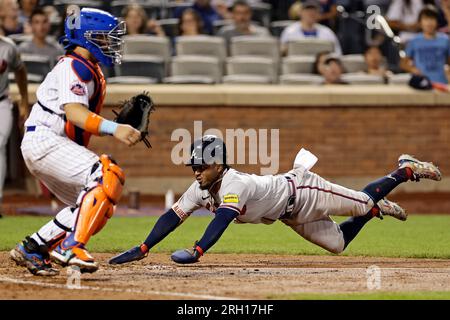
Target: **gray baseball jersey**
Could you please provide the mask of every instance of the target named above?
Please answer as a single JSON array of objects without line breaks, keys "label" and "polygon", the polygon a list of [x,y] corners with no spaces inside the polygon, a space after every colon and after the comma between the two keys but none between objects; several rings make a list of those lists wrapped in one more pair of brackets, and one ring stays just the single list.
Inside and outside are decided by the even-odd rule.
[{"label": "gray baseball jersey", "polygon": [[8,86],[9,87],[8,73],[13,72],[21,67],[23,63],[20,58],[18,50],[16,46],[12,40],[6,37],[0,36],[0,96],[9,94]]},{"label": "gray baseball jersey", "polygon": [[213,212],[222,207],[236,211],[239,215],[235,222],[250,223],[259,223],[270,224],[276,221],[284,211],[290,194],[287,181],[282,175],[268,176],[259,176],[251,174],[242,173],[232,169],[228,169],[223,176],[220,189],[217,194],[212,194],[205,190],[201,190],[196,180],[176,203],[172,207],[179,217],[184,220],[194,211],[200,207],[204,207]]}]

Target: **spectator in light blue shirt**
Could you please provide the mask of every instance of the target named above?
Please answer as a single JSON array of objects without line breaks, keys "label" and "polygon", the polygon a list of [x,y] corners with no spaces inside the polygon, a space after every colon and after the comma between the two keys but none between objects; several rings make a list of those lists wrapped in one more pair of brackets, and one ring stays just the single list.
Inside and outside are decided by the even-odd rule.
[{"label": "spectator in light blue shirt", "polygon": [[431,81],[448,84],[446,72],[446,64],[450,64],[450,41],[448,35],[437,32],[438,28],[438,20],[439,14],[437,10],[434,6],[428,5],[420,12],[419,19],[419,23],[423,32],[415,37],[407,43],[406,52],[406,58],[402,59],[401,66],[404,70],[413,74],[424,75],[428,77]]}]

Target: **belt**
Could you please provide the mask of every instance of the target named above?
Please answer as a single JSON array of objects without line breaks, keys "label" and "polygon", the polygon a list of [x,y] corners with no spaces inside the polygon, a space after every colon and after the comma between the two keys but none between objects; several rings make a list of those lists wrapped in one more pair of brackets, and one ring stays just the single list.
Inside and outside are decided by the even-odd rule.
[{"label": "belt", "polygon": [[289,218],[292,213],[294,209],[296,197],[296,188],[295,184],[293,180],[290,176],[284,176],[288,183],[290,192],[289,198],[288,198],[284,213],[281,215],[279,219],[285,219]]},{"label": "belt", "polygon": [[4,95],[0,96],[0,101],[2,101],[8,97],[7,95]]},{"label": "belt", "polygon": [[52,114],[62,117],[65,122],[66,120],[66,116],[64,115],[60,115],[56,113],[50,109],[46,107],[39,101],[37,101],[38,105],[45,111],[51,114]]}]

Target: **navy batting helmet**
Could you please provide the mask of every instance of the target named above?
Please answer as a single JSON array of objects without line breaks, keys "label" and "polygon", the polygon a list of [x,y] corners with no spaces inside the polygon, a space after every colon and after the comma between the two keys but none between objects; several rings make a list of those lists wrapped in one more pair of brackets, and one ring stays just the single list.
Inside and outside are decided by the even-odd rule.
[{"label": "navy batting helmet", "polygon": [[226,146],[223,140],[214,135],[205,135],[200,139],[196,140],[191,146],[191,156],[189,162],[187,166],[199,165],[208,164],[222,164],[228,167],[226,158],[227,158]]}]

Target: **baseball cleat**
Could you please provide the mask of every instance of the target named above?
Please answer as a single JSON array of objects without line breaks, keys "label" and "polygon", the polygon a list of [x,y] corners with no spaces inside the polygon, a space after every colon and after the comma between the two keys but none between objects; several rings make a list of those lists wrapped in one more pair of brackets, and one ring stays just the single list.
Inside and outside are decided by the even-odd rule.
[{"label": "baseball cleat", "polygon": [[408,216],[406,212],[401,206],[396,203],[393,202],[386,199],[381,199],[377,204],[380,210],[380,212],[381,216],[388,215],[386,216],[391,216],[399,220],[403,221],[407,220],[407,216]]},{"label": "baseball cleat", "polygon": [[81,273],[92,273],[98,270],[99,265],[85,248],[83,244],[78,242],[73,239],[73,233],[56,247],[50,254],[51,257],[54,262],[63,266],[75,266],[79,267]]},{"label": "baseball cleat", "polygon": [[34,275],[39,276],[55,276],[59,274],[59,270],[53,268],[49,260],[45,258],[43,254],[33,250],[32,251],[33,247],[39,247],[35,241],[27,236],[26,240],[18,244],[15,248],[10,251],[10,257],[17,265],[25,267]]},{"label": "baseball cleat", "polygon": [[109,261],[109,264],[113,264],[113,265],[117,264],[130,263],[128,262],[138,261],[148,256],[148,249],[146,245],[145,244],[141,244],[140,246],[133,247],[133,248],[114,257]]},{"label": "baseball cleat", "polygon": [[399,164],[399,168],[409,168],[413,171],[413,176],[410,180],[416,181],[420,181],[421,178],[439,181],[443,178],[440,171],[433,163],[420,161],[410,155],[405,154],[400,156],[398,160]]}]

